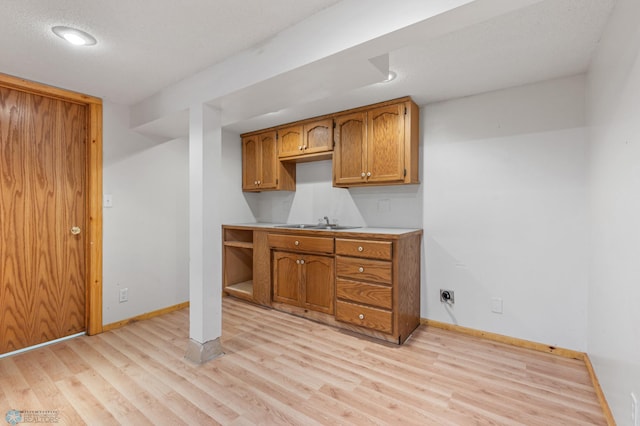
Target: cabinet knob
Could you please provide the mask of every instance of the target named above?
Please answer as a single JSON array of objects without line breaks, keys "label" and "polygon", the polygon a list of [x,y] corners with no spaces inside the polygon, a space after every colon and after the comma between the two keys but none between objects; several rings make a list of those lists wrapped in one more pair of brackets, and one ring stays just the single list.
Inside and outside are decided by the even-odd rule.
[{"label": "cabinet knob", "polygon": [[361,272],[364,272],[364,268],[363,267],[359,267],[358,271],[359,269],[359,272],[363,273]]},{"label": "cabinet knob", "polygon": [[258,183],[257,179],[255,182],[254,180],[254,185],[257,185]]},{"label": "cabinet knob", "polygon": [[361,320],[363,320],[365,316],[363,315],[365,314],[360,313],[362,314],[359,314],[358,318]]},{"label": "cabinet knob", "polygon": [[298,264],[300,264],[301,260],[300,262],[300,259],[297,259],[296,262]]},{"label": "cabinet knob", "polygon": [[303,150],[303,146],[299,146],[298,148],[299,150]]},{"label": "cabinet knob", "polygon": [[79,235],[81,232],[81,228],[77,226],[73,226],[70,231],[72,235]]},{"label": "cabinet knob", "polygon": [[304,259],[301,259],[300,262],[300,264],[305,264],[305,263]]},{"label": "cabinet knob", "polygon": [[371,172],[367,172],[367,177],[370,177],[371,176]]},{"label": "cabinet knob", "polygon": [[260,179],[259,181],[258,179],[257,184],[260,185],[261,183]]},{"label": "cabinet knob", "polygon": [[361,175],[361,177],[365,177],[366,176],[365,172],[362,172]]},{"label": "cabinet knob", "polygon": [[299,244],[300,244],[298,240],[297,239],[294,243],[295,246],[299,246]]},{"label": "cabinet knob", "polygon": [[362,246],[359,246],[358,249],[359,252],[362,252],[364,250]]}]

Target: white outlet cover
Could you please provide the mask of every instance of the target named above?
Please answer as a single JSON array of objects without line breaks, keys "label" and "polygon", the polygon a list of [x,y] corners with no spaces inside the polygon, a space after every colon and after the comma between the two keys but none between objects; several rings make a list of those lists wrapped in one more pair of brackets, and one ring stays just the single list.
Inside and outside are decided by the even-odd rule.
[{"label": "white outlet cover", "polygon": [[501,298],[495,297],[491,299],[491,310],[492,312],[502,314],[503,312],[503,301]]}]

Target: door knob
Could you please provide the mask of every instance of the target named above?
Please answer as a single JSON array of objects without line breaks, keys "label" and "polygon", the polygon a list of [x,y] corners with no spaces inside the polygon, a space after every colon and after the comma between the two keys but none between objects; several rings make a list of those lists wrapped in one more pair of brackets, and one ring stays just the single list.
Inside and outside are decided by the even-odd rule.
[{"label": "door knob", "polygon": [[73,226],[71,229],[71,234],[75,235],[79,235],[81,232],[81,228],[77,226]]}]

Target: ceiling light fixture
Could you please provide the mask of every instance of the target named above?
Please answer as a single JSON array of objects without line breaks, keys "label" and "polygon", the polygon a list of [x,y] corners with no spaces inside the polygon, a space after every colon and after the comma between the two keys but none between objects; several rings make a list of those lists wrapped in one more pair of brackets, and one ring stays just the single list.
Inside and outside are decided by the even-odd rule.
[{"label": "ceiling light fixture", "polygon": [[93,36],[83,31],[74,28],[63,26],[56,26],[52,27],[53,34],[54,33],[61,38],[74,45],[81,46],[89,46],[94,45],[98,42]]},{"label": "ceiling light fixture", "polygon": [[398,74],[393,71],[389,71],[388,75],[386,79],[381,82],[383,83],[387,83],[392,81],[396,79],[397,75]]}]

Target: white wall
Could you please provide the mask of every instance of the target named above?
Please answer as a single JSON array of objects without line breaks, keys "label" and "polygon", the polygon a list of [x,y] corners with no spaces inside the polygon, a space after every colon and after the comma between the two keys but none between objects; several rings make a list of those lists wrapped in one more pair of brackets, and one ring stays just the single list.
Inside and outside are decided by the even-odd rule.
[{"label": "white wall", "polygon": [[296,164],[296,192],[267,192],[246,195],[257,219],[262,222],[287,223],[317,223],[319,219],[328,216],[332,222],[336,222],[343,225],[418,228],[422,228],[422,196],[421,185],[393,186],[380,186],[365,188],[336,188],[332,186],[332,162],[326,161]]},{"label": "white wall", "polygon": [[[187,142],[179,140],[158,144],[143,136],[129,130],[129,107],[104,102],[104,148],[103,193],[113,195],[113,208],[103,208],[103,323],[107,324],[183,302],[188,301],[188,177]],[[120,288],[128,288],[129,302],[119,303],[118,296]]]},{"label": "white wall", "polygon": [[[577,350],[586,350],[587,268],[587,150],[584,108],[585,80],[583,75],[514,88],[428,105],[421,109],[424,144],[424,198],[425,262],[423,269],[422,317]],[[440,288],[455,290],[455,305],[450,309],[439,301]],[[503,314],[491,313],[491,300],[495,297],[503,299]]]},{"label": "white wall", "polygon": [[611,17],[589,71],[588,88],[589,122],[591,126],[591,182],[592,244],[589,295],[588,352],[618,425],[631,425],[631,391],[640,397],[640,113],[640,2],[633,0],[619,0]]}]

